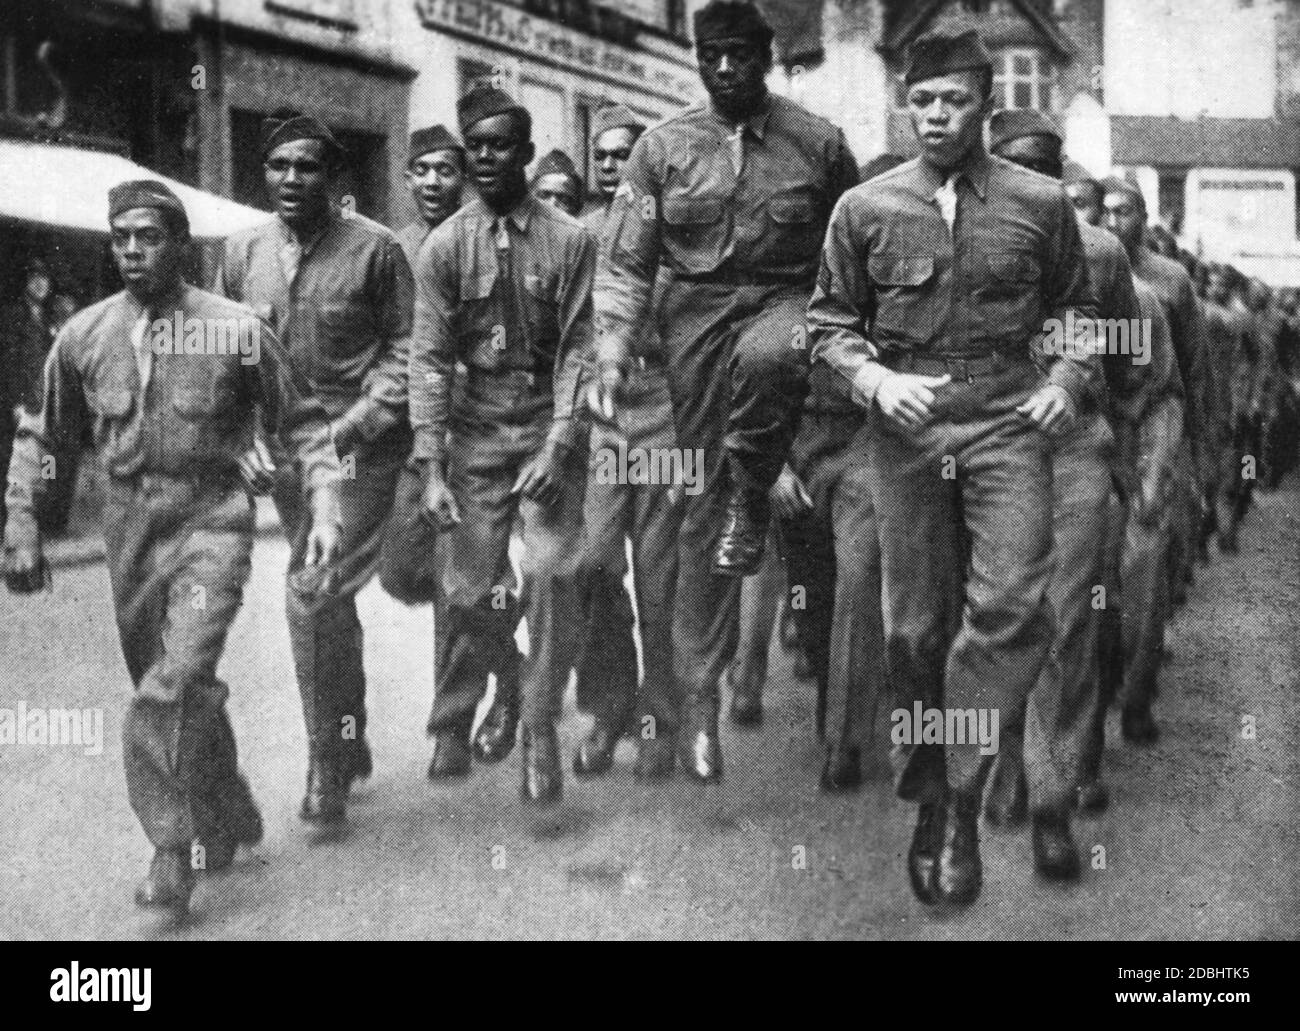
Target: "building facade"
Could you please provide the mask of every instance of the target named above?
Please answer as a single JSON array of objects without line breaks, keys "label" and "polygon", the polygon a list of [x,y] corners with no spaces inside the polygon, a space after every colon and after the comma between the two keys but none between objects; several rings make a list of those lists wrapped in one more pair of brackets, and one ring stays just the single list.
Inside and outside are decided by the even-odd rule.
[{"label": "building facade", "polygon": [[993,53],[998,106],[1038,108],[1052,115],[1064,127],[1069,155],[1095,172],[1127,171],[1141,184],[1152,216],[1174,230],[1190,250],[1229,260],[1278,284],[1300,285],[1300,252],[1297,248],[1296,174],[1300,167],[1300,5],[1292,0],[758,0],[777,28],[778,63],[771,85],[843,126],[861,161],[887,151],[907,156],[915,153],[901,79],[908,45],[926,30],[978,28]]}]

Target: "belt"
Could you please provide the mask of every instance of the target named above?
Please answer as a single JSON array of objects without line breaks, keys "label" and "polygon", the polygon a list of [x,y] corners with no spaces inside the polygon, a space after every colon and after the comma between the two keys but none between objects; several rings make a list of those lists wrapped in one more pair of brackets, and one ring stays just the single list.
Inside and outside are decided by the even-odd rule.
[{"label": "belt", "polygon": [[549,373],[542,375],[532,371],[511,369],[486,370],[470,364],[467,368],[467,379],[485,381],[498,384],[510,384],[548,393],[552,392],[554,385],[553,378]]},{"label": "belt", "polygon": [[795,286],[812,287],[812,276],[796,276],[736,270],[721,269],[706,273],[674,273],[673,280],[694,284],[721,285],[738,287]]},{"label": "belt", "polygon": [[969,382],[978,377],[994,375],[1011,368],[1031,362],[1028,355],[1014,355],[1002,352],[966,357],[935,354],[919,354],[914,352],[884,353],[880,359],[881,364],[893,371],[938,376],[949,374],[955,379]]}]

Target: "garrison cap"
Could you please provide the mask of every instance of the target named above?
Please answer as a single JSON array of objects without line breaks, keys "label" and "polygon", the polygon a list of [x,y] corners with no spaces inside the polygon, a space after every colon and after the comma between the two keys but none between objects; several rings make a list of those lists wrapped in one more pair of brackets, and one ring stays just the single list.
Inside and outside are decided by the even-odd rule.
[{"label": "garrison cap", "polygon": [[1072,159],[1066,158],[1063,164],[1063,172],[1062,181],[1067,185],[1078,183],[1085,183],[1100,188],[1100,181],[1082,165]]},{"label": "garrison cap", "polygon": [[443,126],[439,124],[431,127],[418,129],[411,133],[409,142],[408,163],[413,162],[424,155],[443,150],[456,150],[464,155],[464,145]]},{"label": "garrison cap", "polygon": [[116,185],[108,190],[109,221],[126,211],[138,208],[151,208],[161,211],[170,221],[178,222],[188,235],[189,223],[187,212],[177,195],[163,182],[151,180],[133,180]]},{"label": "garrison cap", "polygon": [[275,149],[284,144],[303,139],[317,139],[336,157],[341,157],[345,150],[326,126],[313,116],[285,112],[269,116],[264,122],[262,129],[261,157],[264,161]]},{"label": "garrison cap", "polygon": [[1136,182],[1128,178],[1114,175],[1103,178],[1100,183],[1103,194],[1122,193],[1130,195],[1145,210],[1146,205],[1144,196]]},{"label": "garrison cap", "polygon": [[774,31],[754,4],[740,0],[712,0],[707,5],[695,13],[693,19],[695,40],[697,44],[714,39],[736,37],[753,37],[765,44],[772,42]]},{"label": "garrison cap", "polygon": [[1063,142],[1060,130],[1051,119],[1037,110],[1027,109],[1001,109],[994,112],[989,120],[990,147],[995,148],[1006,142],[1029,136],[1041,135],[1051,137],[1059,143]]},{"label": "garrison cap", "polygon": [[571,159],[562,150],[556,149],[548,153],[539,160],[532,181],[534,185],[544,176],[551,174],[557,174],[564,175],[572,181],[580,195],[585,191],[585,185],[583,179]]},{"label": "garrison cap", "polygon": [[504,91],[490,85],[479,85],[461,97],[458,103],[458,119],[462,136],[472,126],[480,121],[493,116],[510,113],[517,117],[531,135],[531,117],[525,108],[518,104]]},{"label": "garrison cap", "polygon": [[592,136],[593,140],[609,130],[617,128],[626,128],[638,135],[643,132],[647,127],[644,121],[627,107],[623,105],[613,104],[601,108],[595,113],[592,130]]},{"label": "garrison cap", "polygon": [[908,86],[923,80],[961,71],[985,69],[992,71],[992,59],[976,30],[969,30],[956,34],[932,33],[916,39],[910,47],[904,81]]}]

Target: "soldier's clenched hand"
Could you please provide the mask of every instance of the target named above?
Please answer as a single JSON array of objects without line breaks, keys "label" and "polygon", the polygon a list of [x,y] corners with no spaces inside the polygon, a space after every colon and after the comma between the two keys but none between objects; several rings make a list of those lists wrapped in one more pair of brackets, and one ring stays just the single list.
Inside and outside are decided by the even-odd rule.
[{"label": "soldier's clenched hand", "polygon": [[268,450],[260,438],[255,440],[253,446],[238,459],[238,466],[241,477],[252,493],[259,495],[268,494],[274,485],[274,476],[276,468]]},{"label": "soldier's clenched hand", "polygon": [[1017,408],[1017,412],[1028,419],[1044,432],[1054,434],[1065,430],[1074,419],[1074,404],[1068,392],[1059,385],[1050,383],[1042,386],[1024,403]]},{"label": "soldier's clenched hand", "polygon": [[881,381],[875,396],[882,413],[903,427],[913,429],[923,425],[929,417],[936,398],[933,391],[951,382],[951,375],[930,376],[902,373],[891,373]]},{"label": "soldier's clenched hand", "polygon": [[813,502],[804,484],[787,463],[769,492],[769,499],[773,509],[780,518],[792,521],[813,508]]},{"label": "soldier's clenched hand", "polygon": [[562,486],[563,463],[568,450],[552,441],[548,441],[537,455],[523,467],[512,489],[512,493],[517,493],[544,506],[551,506],[559,499]]},{"label": "soldier's clenched hand", "polygon": [[587,404],[595,420],[611,425],[615,423],[617,406],[620,401],[625,381],[625,374],[620,364],[611,362],[600,362],[597,367],[595,380],[587,391]]},{"label": "soldier's clenched hand", "polygon": [[461,518],[455,498],[440,469],[430,463],[422,496],[420,514],[422,518],[443,530],[447,530],[459,523]]}]

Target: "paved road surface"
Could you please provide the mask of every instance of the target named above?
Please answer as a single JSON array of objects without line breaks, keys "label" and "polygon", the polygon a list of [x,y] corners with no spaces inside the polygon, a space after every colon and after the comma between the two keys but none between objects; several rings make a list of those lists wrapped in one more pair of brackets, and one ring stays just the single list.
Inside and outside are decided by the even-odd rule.
[{"label": "paved road surface", "polygon": [[[306,746],[287,647],[281,578],[288,551],[277,538],[258,542],[252,585],[224,664],[243,761],[265,813],[267,839],[226,874],[201,884],[189,924],[172,929],[132,907],[131,892],[150,854],[126,801],[119,738],[127,680],[110,615],[104,566],[59,570],[54,591],[25,604],[0,594],[0,706],[103,707],[105,743],[99,757],[70,748],[0,745],[0,938],[441,938],[445,937],[608,938],[1219,938],[1293,937],[1300,932],[1300,807],[1300,495],[1293,489],[1266,496],[1247,522],[1241,555],[1205,569],[1171,636],[1173,656],[1158,709],[1165,734],[1157,747],[1143,752],[1119,745],[1113,720],[1106,774],[1115,791],[1110,813],[1076,826],[1080,842],[1103,868],[1089,868],[1081,885],[1063,888],[1034,881],[1025,834],[985,833],[986,891],[971,911],[944,918],[930,915],[910,896],[902,866],[913,814],[878,780],[856,797],[827,798],[814,788],[820,756],[812,738],[811,686],[790,681],[788,660],[776,657],[766,726],[759,732],[725,732],[727,779],[722,786],[651,788],[633,782],[627,744],[612,775],[598,782],[567,782],[563,805],[540,817],[519,803],[517,756],[457,786],[431,786],[424,777],[428,748],[422,730],[430,693],[431,616],[395,605],[374,586],[363,595],[376,774],[355,798],[347,834],[324,840],[297,821]],[[561,728],[566,755],[586,724],[571,714]],[[1243,717],[1253,717],[1255,738],[1243,737]]]}]

